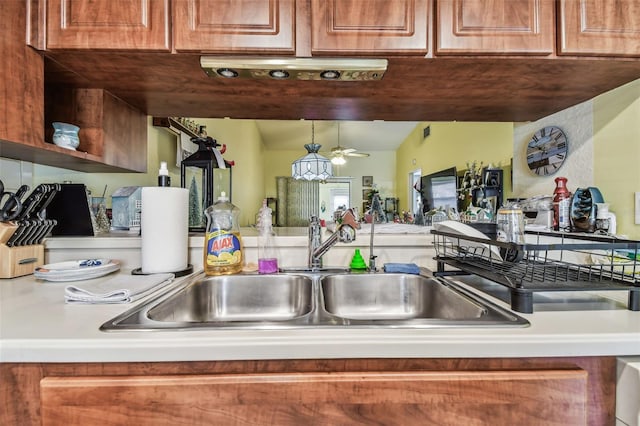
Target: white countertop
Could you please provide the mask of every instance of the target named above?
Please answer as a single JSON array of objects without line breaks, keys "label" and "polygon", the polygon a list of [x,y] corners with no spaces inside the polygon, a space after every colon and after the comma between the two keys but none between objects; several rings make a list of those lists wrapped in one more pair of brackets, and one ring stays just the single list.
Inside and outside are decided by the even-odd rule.
[{"label": "white countertop", "polygon": [[[422,357],[522,357],[640,355],[640,313],[626,310],[627,292],[604,292],[605,297],[588,293],[541,293],[533,314],[519,314],[532,323],[528,328],[404,329],[366,329],[362,328],[263,330],[153,331],[129,331],[103,332],[99,330],[101,324],[130,308],[133,304],[103,305],[70,305],[64,303],[64,283],[38,281],[32,276],[0,280],[0,362],[99,362],[282,359]],[[480,279],[467,279],[472,286],[488,286],[500,293],[503,288]],[[507,304],[494,297],[479,293],[499,305],[508,308]]]}]

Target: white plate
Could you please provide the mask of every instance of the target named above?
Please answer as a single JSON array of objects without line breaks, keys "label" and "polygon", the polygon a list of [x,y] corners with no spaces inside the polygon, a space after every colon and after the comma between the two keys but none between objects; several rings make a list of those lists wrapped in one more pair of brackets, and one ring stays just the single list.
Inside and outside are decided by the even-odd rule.
[{"label": "white plate", "polygon": [[116,271],[120,269],[120,262],[109,259],[84,259],[82,260],[70,261],[44,265],[37,268],[34,272],[35,278],[51,281],[76,281],[90,279],[100,277]]},{"label": "white plate", "polygon": [[[470,226],[458,221],[448,220],[434,223],[433,226],[435,230],[459,235],[462,237],[466,236],[474,238],[490,240],[490,238],[485,234]],[[486,244],[474,241],[464,240],[464,245],[470,247],[479,247],[485,250],[490,250],[490,256],[498,260],[503,260],[498,246],[491,244]],[[458,245],[460,244],[459,240],[455,240],[448,238],[452,243]]]},{"label": "white plate", "polygon": [[640,277],[640,264],[635,261],[621,255],[614,255],[612,256],[610,251],[597,250],[592,252],[591,257],[592,264],[602,266],[604,272],[611,271],[631,277]]}]

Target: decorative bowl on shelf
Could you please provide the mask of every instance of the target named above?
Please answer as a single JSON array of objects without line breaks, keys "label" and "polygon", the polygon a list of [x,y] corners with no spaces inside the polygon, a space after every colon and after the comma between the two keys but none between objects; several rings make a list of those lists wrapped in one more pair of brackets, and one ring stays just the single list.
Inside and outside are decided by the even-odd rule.
[{"label": "decorative bowl on shelf", "polygon": [[79,127],[72,124],[60,122],[53,122],[52,124],[54,128],[53,141],[54,144],[63,148],[74,150],[76,150],[79,145],[79,139],[78,135]]}]

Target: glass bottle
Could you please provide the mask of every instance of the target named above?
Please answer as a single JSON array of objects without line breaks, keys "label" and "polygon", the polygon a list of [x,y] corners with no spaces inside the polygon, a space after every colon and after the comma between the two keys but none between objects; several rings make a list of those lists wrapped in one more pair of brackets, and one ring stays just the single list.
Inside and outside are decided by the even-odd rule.
[{"label": "glass bottle", "polygon": [[571,193],[567,188],[567,178],[563,177],[559,177],[555,179],[556,187],[553,194],[554,220],[554,230],[561,231],[570,231],[571,223],[570,215]]}]

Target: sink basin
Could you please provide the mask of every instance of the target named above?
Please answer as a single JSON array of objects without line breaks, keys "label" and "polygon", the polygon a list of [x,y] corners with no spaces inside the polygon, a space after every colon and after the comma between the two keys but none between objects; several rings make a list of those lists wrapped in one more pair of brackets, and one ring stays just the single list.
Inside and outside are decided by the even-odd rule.
[{"label": "sink basin", "polygon": [[373,274],[355,275],[330,275],[321,280],[324,307],[329,313],[340,317],[357,320],[403,320],[421,318],[434,318],[454,320],[466,320],[478,318],[488,314],[488,309],[471,299],[433,279],[418,275],[398,274]]},{"label": "sink basin", "polygon": [[309,314],[313,308],[312,287],[312,279],[298,275],[279,276],[275,275],[239,275],[237,276],[225,276],[207,277],[197,281],[172,297],[159,303],[147,312],[148,318],[155,321],[187,322],[286,321]]},{"label": "sink basin", "polygon": [[202,274],[182,281],[101,325],[102,331],[127,330],[174,330],[230,328],[249,329],[262,329],[364,327],[410,328],[528,326],[526,320],[496,305],[453,283],[437,278],[420,275],[373,273],[350,274],[315,271],[306,273],[260,275],[255,273],[209,277]]}]

